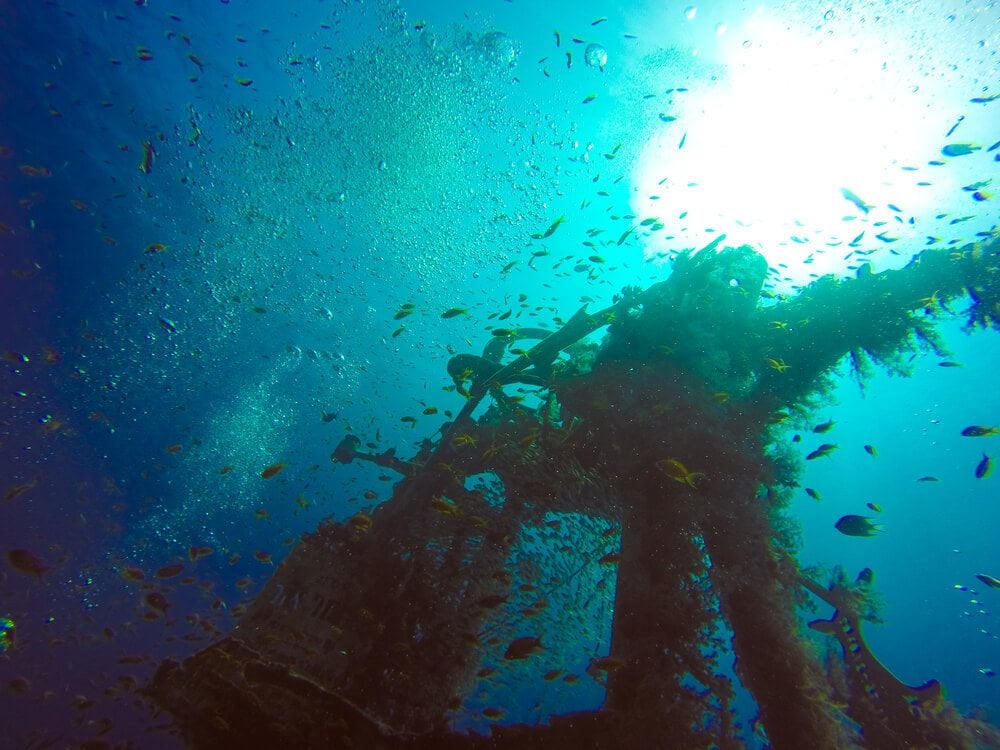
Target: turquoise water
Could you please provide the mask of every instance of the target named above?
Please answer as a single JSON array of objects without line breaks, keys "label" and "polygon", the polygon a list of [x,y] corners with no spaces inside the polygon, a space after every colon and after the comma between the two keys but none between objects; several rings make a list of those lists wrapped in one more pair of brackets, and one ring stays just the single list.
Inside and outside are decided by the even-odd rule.
[{"label": "turquoise water", "polygon": [[[725,245],[751,244],[769,260],[769,291],[792,295],[822,273],[852,277],[864,261],[877,272],[902,267],[924,248],[958,247],[996,232],[1000,92],[996,79],[1000,8],[926,3],[784,3],[781,12],[742,3],[463,3],[300,2],[281,10],[260,2],[157,3],[0,4],[0,253],[0,349],[4,354],[0,445],[3,549],[29,551],[47,570],[36,574],[5,561],[0,577],[0,612],[16,623],[16,641],[0,658],[0,727],[17,747],[95,739],[178,746],[133,699],[161,658],[186,656],[227,631],[301,533],[376,505],[393,491],[372,466],[332,466],[328,455],[347,432],[406,457],[463,407],[445,368],[453,353],[480,352],[508,309],[519,325],[555,328],[586,302],[598,310],[626,285],[647,286],[668,276],[673,255],[726,235]],[[982,456],[1000,454],[996,437],[963,438],[967,425],[1000,426],[994,371],[1000,346],[992,332],[964,333],[960,316],[936,310],[948,356],[917,355],[909,378],[879,373],[859,387],[844,370],[835,401],[812,416],[837,423],[828,434],[802,429],[801,458],[824,441],[839,444],[834,455],[803,463],[802,488],[788,512],[800,523],[802,564],[874,569],[882,625],[868,625],[865,638],[882,661],[908,685],[936,677],[962,711],[1000,708],[1000,592],[981,585],[975,574],[999,575],[996,474],[975,478]],[[503,686],[513,721],[600,704],[603,691],[585,679],[576,692]],[[877,515],[885,530],[870,539],[841,535],[833,525],[844,514]],[[155,579],[154,572],[179,560],[191,582]],[[150,582],[167,589],[167,614],[149,604]],[[595,624],[594,650],[606,647],[608,622]],[[482,730],[486,722],[470,713],[458,725]],[[213,554],[191,561],[191,547],[211,547]],[[264,467],[283,464],[277,476],[262,482]]]}]

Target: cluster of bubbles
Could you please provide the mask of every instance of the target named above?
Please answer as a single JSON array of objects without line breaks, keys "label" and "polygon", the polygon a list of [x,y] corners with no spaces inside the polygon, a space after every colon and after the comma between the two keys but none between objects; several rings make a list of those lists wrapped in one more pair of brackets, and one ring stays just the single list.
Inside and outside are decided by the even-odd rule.
[{"label": "cluster of bubbles", "polygon": [[595,43],[591,43],[585,48],[584,56],[586,65],[590,67],[596,67],[603,72],[608,60],[607,50],[602,46]]},{"label": "cluster of bubbles", "polygon": [[480,52],[485,59],[501,68],[513,68],[516,64],[519,52],[517,44],[505,33],[498,31],[492,31],[483,35],[480,39],[478,45]]}]

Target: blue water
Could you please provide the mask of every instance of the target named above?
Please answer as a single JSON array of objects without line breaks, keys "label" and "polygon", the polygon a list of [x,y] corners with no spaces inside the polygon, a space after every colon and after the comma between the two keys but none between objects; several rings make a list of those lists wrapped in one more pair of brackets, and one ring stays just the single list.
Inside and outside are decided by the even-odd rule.
[{"label": "blue water", "polygon": [[[0,613],[16,622],[16,644],[0,656],[0,735],[13,747],[132,738],[143,747],[179,747],[163,715],[152,717],[133,694],[163,658],[187,656],[226,631],[300,535],[328,517],[342,520],[389,497],[392,487],[369,466],[333,467],[328,454],[347,431],[406,456],[463,406],[444,368],[453,353],[482,351],[488,315],[514,309],[519,325],[555,327],[589,300],[601,308],[625,285],[646,286],[668,275],[671,254],[727,234],[728,244],[753,243],[772,264],[771,290],[792,294],[822,272],[851,276],[862,256],[878,271],[901,267],[923,248],[971,243],[998,225],[998,102],[973,103],[997,90],[998,7],[955,10],[932,3],[791,4],[779,13],[743,3],[583,2],[321,2],[88,2],[0,3],[0,347],[4,353],[0,418],[0,549],[27,549],[48,569],[38,576],[2,563]],[[824,441],[839,444],[834,455],[804,464],[803,490],[788,511],[800,523],[802,564],[874,570],[883,624],[865,629],[872,651],[908,685],[936,678],[963,712],[982,707],[997,722],[1000,695],[1000,592],[979,584],[976,573],[999,576],[997,475],[974,478],[983,453],[1000,458],[1000,437],[962,438],[966,425],[1000,425],[995,372],[1000,342],[993,333],[961,331],[961,319],[941,310],[939,326],[952,368],[930,353],[914,358],[910,377],[878,373],[860,387],[844,370],[832,402],[805,421],[837,423],[823,436],[802,425],[802,456]],[[566,692],[505,684],[509,718],[598,705],[603,692],[592,682]],[[150,583],[156,570],[179,560],[186,570],[171,582],[166,618],[143,601],[148,590],[122,573],[137,567]],[[871,539],[839,535],[833,522],[848,513],[876,516],[885,529]],[[975,144],[971,153],[949,158],[940,151],[953,142]],[[587,65],[590,44],[602,46],[608,63]],[[544,244],[531,241],[561,216],[566,219]],[[870,205],[863,211],[840,193],[846,186]],[[648,216],[664,227],[622,232]],[[607,621],[587,636],[607,647]],[[259,472],[281,462],[284,470],[263,483]],[[213,554],[192,562],[190,547],[212,547]],[[817,101],[837,103],[814,123]],[[144,171],[145,142],[156,154]],[[414,313],[393,319],[406,302]]]}]

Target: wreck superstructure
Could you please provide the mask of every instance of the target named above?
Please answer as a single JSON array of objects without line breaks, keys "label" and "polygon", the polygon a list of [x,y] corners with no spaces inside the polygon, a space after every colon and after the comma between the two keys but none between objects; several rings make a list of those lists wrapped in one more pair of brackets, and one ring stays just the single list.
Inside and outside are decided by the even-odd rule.
[{"label": "wreck superstructure", "polygon": [[[371,461],[400,473],[392,499],[343,523],[325,522],[289,555],[228,637],[182,662],[164,662],[148,690],[195,747],[284,741],[303,747],[740,747],[733,705],[734,685],[720,665],[720,625],[731,631],[736,675],[758,704],[760,727],[773,747],[971,747],[1000,742],[993,727],[963,718],[945,702],[937,682],[911,687],[896,680],[869,651],[860,632],[859,594],[841,580],[822,585],[799,571],[781,510],[795,475],[772,446],[771,429],[826,388],[831,369],[846,356],[861,373],[871,360],[893,366],[904,351],[938,347],[933,321],[941,305],[968,295],[968,327],[1000,329],[999,242],[996,238],[956,250],[925,250],[903,269],[875,274],[866,266],[851,280],[823,277],[795,297],[761,303],[767,262],[748,246],[680,254],[668,279],[645,289],[626,288],[610,306],[591,314],[584,307],[557,332],[515,328],[491,342],[482,355],[458,354],[448,371],[468,400],[453,422],[411,459],[364,453],[351,435],[332,452],[334,462]],[[489,664],[544,669],[540,654],[561,635],[546,618],[598,570],[615,580],[609,653],[592,659],[585,676],[607,688],[602,708],[553,717],[546,725],[495,724],[489,737],[451,732],[450,720]],[[797,608],[811,594],[836,609],[833,618],[811,624],[840,643],[843,657],[822,662],[804,640]],[[559,539],[567,558],[586,562],[543,573],[518,544],[527,529]],[[538,388],[537,404],[529,405],[504,390],[514,383]],[[582,340],[606,326],[600,346]],[[513,357],[508,346],[538,341]]]}]

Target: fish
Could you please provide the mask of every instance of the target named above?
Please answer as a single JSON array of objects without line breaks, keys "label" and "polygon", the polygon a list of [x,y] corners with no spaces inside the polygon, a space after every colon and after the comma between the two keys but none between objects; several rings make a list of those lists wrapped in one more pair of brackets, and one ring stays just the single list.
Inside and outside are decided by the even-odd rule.
[{"label": "fish", "polygon": [[962,436],[971,437],[983,437],[996,435],[1000,434],[1000,427],[972,425],[962,430]]},{"label": "fish", "polygon": [[829,421],[816,425],[813,429],[813,433],[825,433],[829,431],[835,424],[834,420],[829,420]]},{"label": "fish", "polygon": [[865,451],[870,455],[874,457],[878,456],[877,455],[877,450],[873,445],[867,444],[863,446]]},{"label": "fish", "polygon": [[285,462],[280,462],[268,466],[263,469],[260,475],[262,479],[268,479],[280,473],[287,465]]},{"label": "fish", "polygon": [[871,510],[878,513],[882,512],[882,508],[878,504],[871,502],[866,502],[866,506]]},{"label": "fish", "polygon": [[347,525],[356,531],[365,532],[369,530],[373,524],[373,520],[370,516],[363,512],[359,512],[347,520]]},{"label": "fish", "polygon": [[162,243],[158,242],[154,242],[147,245],[144,251],[145,254],[153,254],[162,252],[168,249],[169,245]]},{"label": "fish", "polygon": [[565,216],[561,216],[554,221],[553,221],[547,229],[542,233],[536,233],[531,235],[531,239],[544,239],[550,237],[565,220]]},{"label": "fish", "polygon": [[460,315],[468,315],[468,309],[466,308],[453,307],[443,312],[440,317],[443,319],[450,319],[456,317]]},{"label": "fish", "polygon": [[680,460],[673,458],[658,460],[655,465],[659,469],[668,476],[678,482],[696,489],[696,481],[705,476],[703,472],[689,471]]},{"label": "fish", "polygon": [[823,500],[819,492],[812,488],[806,487],[805,490],[806,494],[812,498],[818,501]]},{"label": "fish", "polygon": [[766,358],[765,360],[769,367],[780,373],[784,372],[785,370],[789,369],[790,365],[784,363],[783,359]]},{"label": "fish", "polygon": [[121,577],[125,580],[130,581],[141,581],[145,579],[145,574],[141,569],[133,566],[125,566],[120,572]]},{"label": "fish", "polygon": [[431,505],[434,510],[445,515],[456,515],[460,512],[458,507],[452,500],[439,496],[433,496],[431,499]]},{"label": "fish", "polygon": [[835,528],[843,534],[850,536],[867,537],[875,535],[875,533],[883,530],[882,524],[873,524],[871,518],[858,515],[849,515],[842,516],[835,524]]},{"label": "fish", "polygon": [[953,361],[947,360],[949,361],[942,361],[938,363],[938,367],[953,368],[964,367],[961,363]]},{"label": "fish", "polygon": [[143,158],[138,167],[139,171],[145,174],[149,174],[152,170],[153,164],[155,159],[156,153],[150,141],[148,140],[142,142],[143,154]]},{"label": "fish", "polygon": [[10,565],[18,571],[34,575],[40,579],[51,567],[42,562],[36,555],[28,550],[19,548],[11,550],[7,553],[7,558]]},{"label": "fish", "polygon": [[1000,588],[1000,579],[994,577],[986,574],[976,574],[976,578],[988,586],[994,588]]},{"label": "fish", "polygon": [[488,595],[478,600],[476,604],[480,607],[486,609],[494,609],[507,602],[509,597],[497,594],[492,595]]},{"label": "fish", "polygon": [[4,500],[7,501],[11,500],[32,489],[38,484],[38,479],[33,480],[15,485],[8,489],[4,496]]},{"label": "fish", "polygon": [[941,153],[945,156],[952,157],[971,154],[977,151],[981,150],[981,146],[970,143],[955,143],[947,145],[941,149]]},{"label": "fish", "polygon": [[859,585],[869,586],[873,583],[874,577],[874,573],[872,569],[868,567],[866,567],[859,572],[856,578],[855,583]]},{"label": "fish", "polygon": [[861,211],[866,214],[874,207],[872,204],[868,204],[864,201],[855,193],[849,189],[842,187],[840,190],[842,196],[853,204]]},{"label": "fish", "polygon": [[922,482],[938,482],[940,481],[937,477],[931,476],[922,476],[915,481]]},{"label": "fish", "polygon": [[162,579],[175,577],[181,573],[184,569],[184,564],[179,562],[173,564],[161,567],[154,574],[154,576]]},{"label": "fish", "polygon": [[540,638],[529,636],[516,639],[509,644],[504,655],[504,660],[521,660],[526,659],[543,648]]},{"label": "fish", "polygon": [[596,100],[597,96],[598,95],[590,94],[592,95],[588,95],[582,100],[581,104],[588,104]]},{"label": "fish", "polygon": [[807,455],[805,460],[812,460],[830,455],[838,446],[835,444],[828,444],[824,443]]},{"label": "fish", "polygon": [[977,479],[986,478],[992,472],[993,466],[993,458],[984,453],[983,452],[983,457],[977,465],[975,469],[975,476]]},{"label": "fish", "polygon": [[165,596],[165,595],[159,592],[151,592],[144,597],[145,602],[149,607],[165,614],[171,605]]}]

